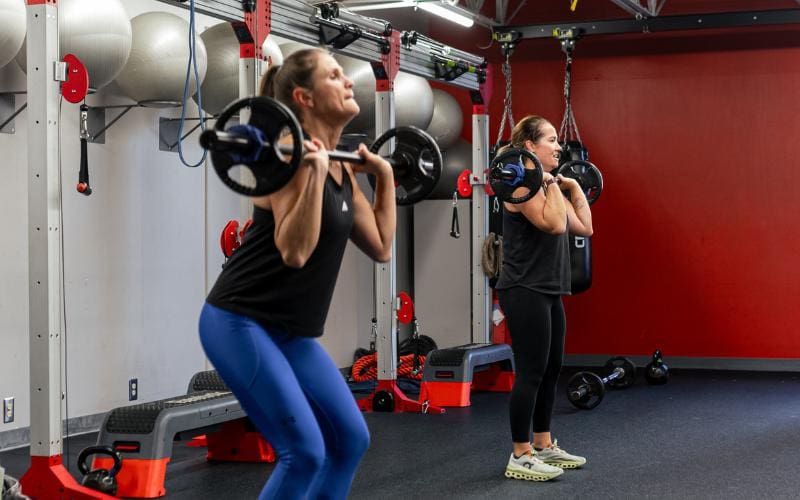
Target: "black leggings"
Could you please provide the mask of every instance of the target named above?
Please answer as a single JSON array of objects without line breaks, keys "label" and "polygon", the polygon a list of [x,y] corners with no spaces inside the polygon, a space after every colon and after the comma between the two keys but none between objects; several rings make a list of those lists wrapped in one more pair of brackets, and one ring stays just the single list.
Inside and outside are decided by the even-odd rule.
[{"label": "black leggings", "polygon": [[512,342],[515,363],[516,375],[510,399],[510,418],[512,441],[516,443],[531,442],[531,424],[534,433],[549,432],[558,377],[563,363],[566,320],[561,296],[540,293],[521,287],[513,287],[508,289],[498,290],[499,301],[505,315]]}]

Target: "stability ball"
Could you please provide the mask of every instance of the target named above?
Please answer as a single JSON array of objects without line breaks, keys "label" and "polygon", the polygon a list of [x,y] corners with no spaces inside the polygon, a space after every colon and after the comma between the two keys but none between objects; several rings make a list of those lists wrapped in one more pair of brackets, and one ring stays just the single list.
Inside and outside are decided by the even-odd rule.
[{"label": "stability ball", "polygon": [[[131,22],[120,0],[61,0],[58,5],[60,57],[72,53],[86,66],[89,76],[89,86],[93,89],[100,89],[115,79],[125,65],[131,51],[132,37]],[[15,58],[24,71],[27,67],[26,49],[24,46]]]},{"label": "stability ball", "polygon": [[[203,109],[208,113],[214,115],[219,114],[226,106],[239,98],[239,72],[240,46],[233,29],[229,23],[222,23],[209,28],[200,35],[202,39],[208,54],[206,75],[201,86]],[[265,58],[275,64],[282,64],[282,55],[272,37],[268,37],[263,46]],[[197,102],[197,94],[193,97]]]},{"label": "stability ball", "polygon": [[282,43],[279,47],[284,59],[293,53],[299,50],[315,48],[319,48],[319,46],[314,46],[301,43],[297,42],[288,42]]},{"label": "stability ball", "polygon": [[455,98],[446,91],[438,89],[433,89],[433,115],[427,130],[430,135],[435,139],[442,150],[446,150],[456,143],[461,133],[463,125],[463,116],[461,108]]},{"label": "stability ball", "polygon": [[[135,17],[131,20],[133,40],[130,56],[124,67],[115,80],[125,95],[138,102],[159,101],[180,102],[182,98],[189,54],[189,23],[176,15],[164,12],[148,12]],[[202,37],[198,36],[195,44],[198,73],[201,84],[205,76],[207,67],[207,54]],[[189,95],[193,95],[197,89],[192,69],[189,86]]]},{"label": "stability ball", "polygon": [[[401,72],[397,75],[394,83],[395,105],[395,126],[415,126],[422,129],[426,129],[430,123],[433,113],[433,93],[429,84],[424,78]],[[359,115],[352,120],[344,130],[348,133],[365,133],[372,138],[375,131],[375,90],[376,83],[372,67],[368,62],[336,54],[336,58],[344,70],[345,74],[353,81],[355,98],[361,109]]]},{"label": "stability ball", "polygon": [[26,8],[24,0],[0,0],[0,68],[9,63],[17,54],[25,41],[26,29]]},{"label": "stability ball", "polygon": [[271,67],[273,65],[281,65],[283,62],[283,54],[274,36],[268,36],[263,44],[262,49],[264,57],[267,63],[267,67]]},{"label": "stability ball", "polygon": [[459,174],[465,169],[472,170],[472,144],[467,141],[459,138],[452,146],[442,152],[443,162],[443,168],[439,181],[428,199],[452,199],[453,193],[456,189]]}]

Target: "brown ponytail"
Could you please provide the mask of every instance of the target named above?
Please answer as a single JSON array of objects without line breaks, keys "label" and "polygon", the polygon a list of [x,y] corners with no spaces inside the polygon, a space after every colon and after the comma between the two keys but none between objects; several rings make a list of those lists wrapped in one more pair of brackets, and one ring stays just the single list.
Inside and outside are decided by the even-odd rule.
[{"label": "brown ponytail", "polygon": [[292,93],[295,88],[300,87],[309,89],[313,88],[313,74],[318,64],[319,56],[329,53],[323,48],[310,48],[296,51],[285,58],[282,65],[273,65],[264,76],[260,85],[259,94],[274,98],[286,105],[300,118],[299,111],[292,98]]},{"label": "brown ponytail", "polygon": [[535,144],[544,136],[544,126],[551,123],[543,117],[536,115],[528,115],[518,122],[513,129],[511,133],[511,142],[510,146],[516,148],[524,148],[525,141],[529,140]]}]

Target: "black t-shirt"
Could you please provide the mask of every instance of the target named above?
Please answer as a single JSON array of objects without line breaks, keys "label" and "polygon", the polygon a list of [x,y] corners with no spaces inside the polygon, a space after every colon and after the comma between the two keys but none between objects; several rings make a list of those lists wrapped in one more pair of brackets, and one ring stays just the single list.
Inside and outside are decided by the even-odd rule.
[{"label": "black t-shirt", "polygon": [[541,293],[563,295],[571,294],[571,278],[569,248],[569,232],[555,235],[544,232],[531,223],[522,213],[509,211],[503,208],[503,262],[500,276],[495,288],[502,289],[521,286]]},{"label": "black t-shirt", "polygon": [[253,318],[268,330],[273,328],[298,336],[317,337],[322,335],[344,252],[353,226],[352,185],[347,170],[342,168],[342,184],[338,185],[329,174],[324,187],[320,236],[317,245],[305,265],[299,269],[286,267],[274,241],[275,221],[272,211],[255,207],[252,224],[245,235],[242,245],[228,261],[207,298],[209,304]]}]

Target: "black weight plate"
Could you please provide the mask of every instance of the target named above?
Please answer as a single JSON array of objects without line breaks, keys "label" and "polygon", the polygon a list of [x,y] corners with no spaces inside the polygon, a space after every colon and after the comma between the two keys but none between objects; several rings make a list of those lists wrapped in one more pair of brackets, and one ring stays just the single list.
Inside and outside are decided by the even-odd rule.
[{"label": "black weight plate", "polygon": [[[491,160],[489,171],[489,181],[492,189],[496,196],[503,201],[514,204],[524,203],[532,198],[542,186],[543,173],[541,162],[534,154],[524,149],[511,149],[505,151]],[[523,169],[523,174],[521,178],[516,174],[515,170],[510,168],[510,164]],[[514,197],[514,192],[522,187],[528,190]],[[526,160],[530,160],[535,168],[526,168]]]},{"label": "black weight plate", "polygon": [[601,378],[597,375],[591,372],[584,371],[574,374],[568,381],[566,390],[568,398],[572,404],[578,408],[585,409],[592,409],[601,403],[604,397],[606,390]]},{"label": "black weight plate", "polygon": [[[230,119],[247,107],[250,111],[250,118],[248,124],[259,129],[264,134],[264,145],[258,157],[242,161],[238,155],[231,151],[210,151],[211,160],[215,170],[223,183],[236,192],[250,197],[267,195],[279,190],[286,185],[298,169],[303,150],[303,137],[300,125],[290,109],[276,100],[263,96],[242,99],[234,102],[224,109],[216,122],[215,129],[224,132]],[[243,167],[251,172],[255,180],[255,186],[247,186],[232,177],[231,170],[235,167]],[[288,133],[292,138],[292,153],[290,161],[286,162],[278,149],[278,141]]]},{"label": "black weight plate", "polygon": [[385,391],[378,391],[374,394],[372,403],[373,405],[373,411],[380,412],[394,412],[394,399],[392,393]]},{"label": "black weight plate", "polygon": [[[392,128],[380,136],[370,147],[370,151],[377,154],[385,143],[395,137],[395,150],[388,158],[393,165],[393,172],[396,189],[396,201],[398,205],[410,205],[426,199],[434,189],[440,178],[442,169],[442,159],[441,152],[434,138],[426,132],[416,127],[410,126]],[[370,185],[375,189],[375,181],[374,176],[369,176]]]},{"label": "black weight plate", "polygon": [[626,388],[631,386],[634,384],[636,375],[636,368],[634,364],[630,359],[623,357],[615,357],[610,359],[606,362],[605,367],[609,374],[614,371],[615,368],[619,367],[624,370],[624,374],[620,377],[613,379],[607,381],[608,385],[614,388]]},{"label": "black weight plate", "polygon": [[558,168],[558,173],[565,177],[575,179],[581,187],[585,194],[588,202],[591,206],[598,199],[603,189],[603,180],[602,175],[598,168],[590,162],[582,160],[573,160],[565,163]]}]

